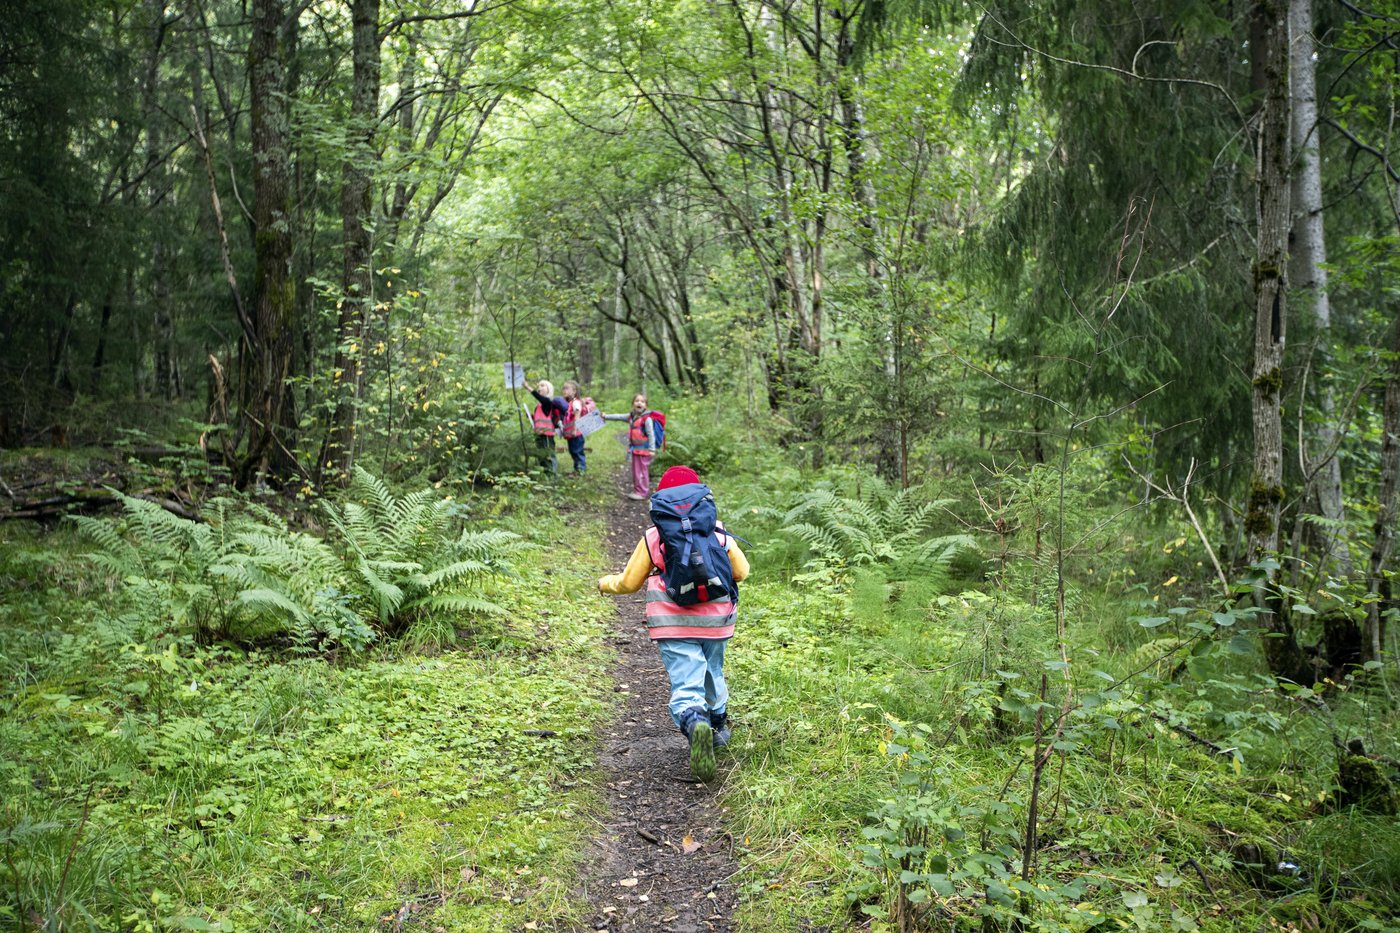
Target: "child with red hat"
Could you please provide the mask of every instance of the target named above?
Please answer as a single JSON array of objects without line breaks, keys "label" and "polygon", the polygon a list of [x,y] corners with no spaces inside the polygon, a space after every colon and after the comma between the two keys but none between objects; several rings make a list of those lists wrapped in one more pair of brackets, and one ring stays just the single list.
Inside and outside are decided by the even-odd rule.
[{"label": "child with red hat", "polygon": [[[749,562],[734,539],[714,517],[713,495],[691,468],[677,465],[664,472],[652,501],[652,523],[636,546],[623,573],[604,576],[597,583],[602,594],[629,594],[646,587],[646,617],[650,637],[657,645],[671,685],[669,712],[689,742],[691,770],[699,780],[709,782],[715,775],[714,750],[727,744],[731,736],[727,713],[728,690],[722,671],[727,642],[733,634],[738,602],[737,583],[749,577]],[[676,586],[675,568],[684,565],[707,568],[695,593],[688,584]],[[675,553],[675,526],[695,535],[684,547],[685,554]],[[674,527],[668,516],[684,515]],[[665,573],[669,562],[674,572]]]}]

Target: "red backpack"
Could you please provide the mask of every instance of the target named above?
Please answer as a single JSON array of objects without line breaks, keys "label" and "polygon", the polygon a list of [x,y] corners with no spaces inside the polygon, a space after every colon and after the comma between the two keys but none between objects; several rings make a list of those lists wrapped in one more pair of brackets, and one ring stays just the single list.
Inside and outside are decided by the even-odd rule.
[{"label": "red backpack", "polygon": [[564,418],[562,436],[566,438],[574,438],[582,436],[580,431],[576,426],[577,420],[597,411],[596,403],[590,396],[580,399],[580,409],[576,416],[571,402],[569,406],[568,413]]}]

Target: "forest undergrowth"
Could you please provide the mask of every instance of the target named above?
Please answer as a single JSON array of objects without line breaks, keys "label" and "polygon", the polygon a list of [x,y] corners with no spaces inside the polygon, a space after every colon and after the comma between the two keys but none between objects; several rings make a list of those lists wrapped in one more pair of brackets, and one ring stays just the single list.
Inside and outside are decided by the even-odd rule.
[{"label": "forest undergrowth", "polygon": [[[735,531],[754,541],[755,584],[744,588],[742,622],[731,656],[734,713],[744,729],[725,794],[747,857],[739,928],[796,931],[827,928],[902,931],[945,929],[1396,930],[1400,850],[1389,770],[1398,752],[1392,676],[1371,666],[1342,681],[1302,688],[1265,676],[1247,579],[1228,597],[1181,583],[1209,578],[1209,565],[1184,520],[1153,518],[1113,497],[1102,457],[1072,459],[1062,494],[1056,469],[1040,467],[977,481],[953,475],[902,492],[865,473],[834,467],[819,476],[769,463],[715,478]],[[1299,619],[1341,601],[1325,581],[1312,593],[1292,593]],[[1054,551],[1059,521],[1073,550]]]},{"label": "forest undergrowth", "polygon": [[576,910],[570,895],[595,796],[591,734],[604,709],[603,601],[570,599],[602,564],[600,519],[587,505],[593,486],[509,485],[463,504],[431,488],[400,495],[367,474],[342,499],[301,515],[299,531],[265,507],[235,498],[207,504],[200,522],[186,521],[141,500],[128,500],[123,517],[74,520],[43,529],[18,522],[0,524],[0,669],[5,687],[0,704],[0,849],[0,927],[23,930],[518,929],[544,916],[558,922]]},{"label": "forest undergrowth", "polygon": [[[736,732],[721,793],[740,863],[738,930],[1395,930],[1400,847],[1388,768],[1399,754],[1390,675],[1365,667],[1338,684],[1284,685],[1265,675],[1247,579],[1232,597],[1184,583],[1211,578],[1185,523],[1124,505],[1093,451],[1055,467],[931,478],[904,491],[854,466],[799,467],[801,455],[711,416],[710,402],[669,401],[676,438],[656,466],[687,461],[708,480],[755,565],[729,660]],[[242,498],[209,499],[198,523],[134,498],[117,515],[39,526],[0,523],[4,601],[0,916],[14,929],[574,929],[581,920],[576,894],[597,807],[594,732],[610,715],[605,601],[588,596],[603,562],[600,514],[622,451],[599,441],[589,477],[540,483],[501,476],[493,489],[394,488],[365,472],[340,496],[296,503],[292,520]],[[1331,606],[1328,585],[1292,594],[1298,618]]]}]

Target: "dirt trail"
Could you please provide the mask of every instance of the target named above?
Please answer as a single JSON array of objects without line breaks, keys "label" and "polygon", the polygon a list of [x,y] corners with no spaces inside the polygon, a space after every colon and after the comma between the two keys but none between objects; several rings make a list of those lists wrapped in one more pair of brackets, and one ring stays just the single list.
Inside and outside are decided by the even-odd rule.
[{"label": "dirt trail", "polygon": [[[590,904],[586,930],[712,933],[733,930],[736,864],[732,852],[732,841],[723,828],[716,792],[728,773],[726,753],[719,754],[719,775],[711,785],[700,785],[690,776],[686,740],[676,729],[667,711],[668,681],[657,651],[647,635],[642,596],[617,597],[617,626],[611,637],[620,657],[614,673],[621,702],[619,719],[601,734],[600,764],[606,776],[606,812],[601,833],[593,841],[581,884]],[[646,503],[621,499],[608,510],[608,554],[614,570],[621,570],[648,523]]]}]

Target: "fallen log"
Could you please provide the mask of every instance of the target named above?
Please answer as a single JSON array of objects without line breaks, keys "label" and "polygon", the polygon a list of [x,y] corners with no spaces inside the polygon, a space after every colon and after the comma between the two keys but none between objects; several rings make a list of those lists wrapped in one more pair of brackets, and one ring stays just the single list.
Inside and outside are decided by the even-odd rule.
[{"label": "fallen log", "polygon": [[17,519],[48,520],[79,512],[84,513],[96,511],[116,505],[119,501],[114,495],[105,492],[99,493],[85,491],[74,494],[68,494],[16,503],[10,511],[0,511],[0,520]]},{"label": "fallen log", "polygon": [[[60,518],[74,513],[87,514],[117,506],[121,500],[106,487],[80,490],[76,492],[21,502],[17,501],[9,511],[0,511],[0,520],[24,519],[41,521]],[[147,490],[135,493],[132,497],[156,504],[166,511],[188,520],[200,521],[199,515],[173,497]]]}]

